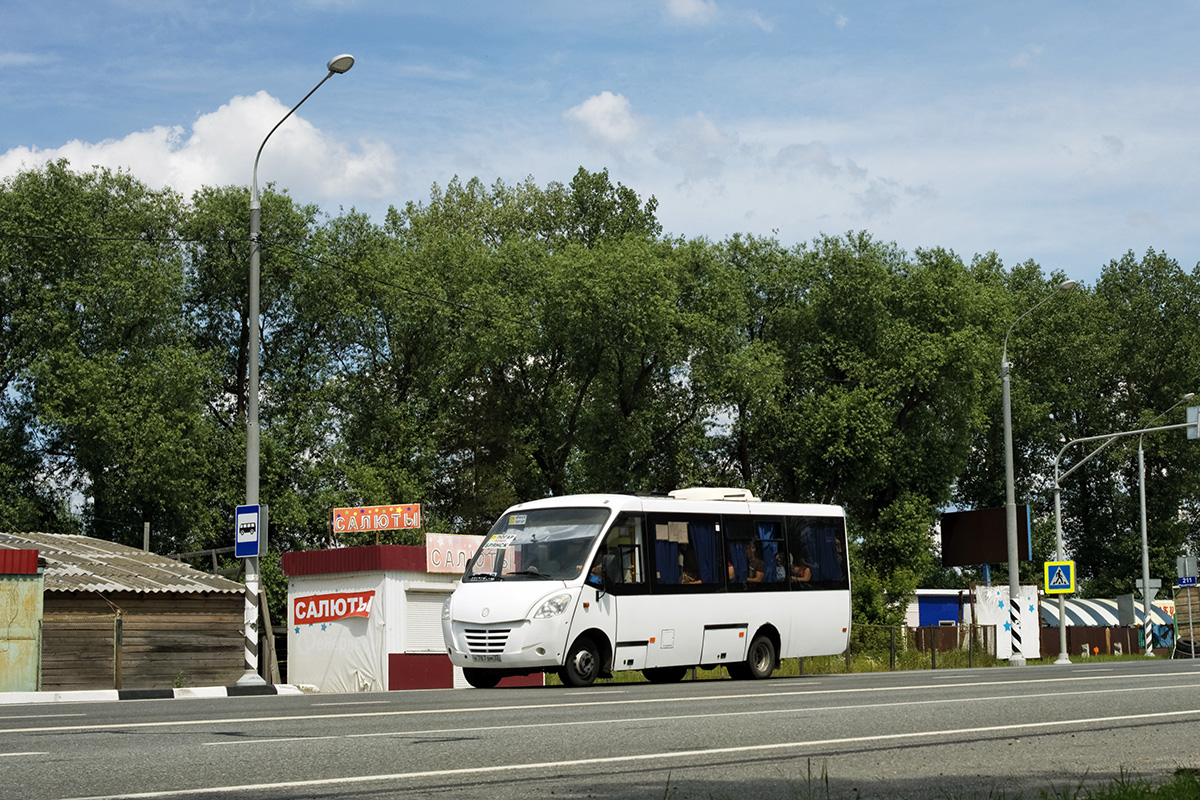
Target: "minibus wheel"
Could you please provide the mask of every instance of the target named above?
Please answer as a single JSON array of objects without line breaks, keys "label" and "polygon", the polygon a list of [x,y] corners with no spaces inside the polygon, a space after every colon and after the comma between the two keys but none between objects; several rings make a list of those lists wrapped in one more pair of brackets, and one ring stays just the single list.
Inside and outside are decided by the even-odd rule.
[{"label": "minibus wheel", "polygon": [[744,677],[754,679],[761,679],[768,678],[774,672],[776,663],[776,655],[775,646],[770,637],[760,633],[753,638],[748,650],[747,659],[744,663]]},{"label": "minibus wheel", "polygon": [[678,682],[682,680],[686,674],[688,668],[683,666],[671,667],[648,668],[643,670],[643,674],[650,683],[667,683]]},{"label": "minibus wheel", "polygon": [[560,669],[559,674],[564,685],[575,687],[584,687],[592,685],[598,676],[600,669],[600,661],[598,649],[590,638],[582,635],[569,649],[564,666]]},{"label": "minibus wheel", "polygon": [[463,674],[465,679],[472,687],[479,688],[493,688],[497,686],[502,677],[499,670],[468,668],[463,668]]}]

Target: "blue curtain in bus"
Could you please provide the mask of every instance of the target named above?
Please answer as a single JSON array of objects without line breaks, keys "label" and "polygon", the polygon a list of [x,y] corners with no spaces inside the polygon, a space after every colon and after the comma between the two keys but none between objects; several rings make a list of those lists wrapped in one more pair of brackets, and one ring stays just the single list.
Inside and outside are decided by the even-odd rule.
[{"label": "blue curtain in bus", "polygon": [[840,534],[835,526],[814,526],[807,528],[804,535],[806,549],[809,556],[813,581],[839,581],[844,579],[842,560],[839,556],[836,541]]},{"label": "blue curtain in bus", "polygon": [[719,539],[717,535],[715,523],[689,523],[689,537],[696,555],[700,580],[706,584],[717,583],[721,581],[719,558]]},{"label": "blue curtain in bus", "polygon": [[745,550],[746,544],[744,541],[728,541],[729,561],[733,569],[732,583],[745,583],[748,575],[748,558]]},{"label": "blue curtain in bus", "polygon": [[660,583],[667,584],[679,584],[681,580],[681,571],[679,561],[679,548],[677,543],[661,539],[656,541],[655,551],[656,565]]},{"label": "blue curtain in bus", "polygon": [[767,541],[780,538],[779,523],[774,521],[759,521],[758,526],[758,536],[761,541],[762,556],[764,564],[764,570],[763,583],[769,583],[780,582],[777,573],[777,557],[779,553],[779,541]]}]

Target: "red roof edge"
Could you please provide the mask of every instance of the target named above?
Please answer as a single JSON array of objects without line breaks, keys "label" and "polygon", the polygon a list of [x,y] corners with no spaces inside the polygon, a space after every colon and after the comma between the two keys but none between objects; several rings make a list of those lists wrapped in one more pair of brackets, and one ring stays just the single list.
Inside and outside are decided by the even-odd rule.
[{"label": "red roof edge", "polygon": [[400,570],[426,572],[426,548],[412,545],[376,545],[370,546],[354,547],[284,553],[282,559],[282,572],[289,577],[352,572]]},{"label": "red roof edge", "polygon": [[38,549],[0,549],[0,574],[36,575],[38,571]]}]

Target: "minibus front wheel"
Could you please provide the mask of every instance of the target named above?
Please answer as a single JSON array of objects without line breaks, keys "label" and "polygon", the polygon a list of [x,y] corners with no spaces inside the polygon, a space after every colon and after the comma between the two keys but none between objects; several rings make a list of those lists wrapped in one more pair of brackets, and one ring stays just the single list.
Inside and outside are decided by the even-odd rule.
[{"label": "minibus front wheel", "polygon": [[582,635],[569,649],[565,663],[558,673],[564,685],[574,687],[586,687],[592,685],[599,675],[601,666],[598,648],[590,638]]},{"label": "minibus front wheel", "polygon": [[475,688],[493,688],[497,686],[503,676],[499,670],[490,669],[468,668],[463,668],[463,675],[468,684]]}]

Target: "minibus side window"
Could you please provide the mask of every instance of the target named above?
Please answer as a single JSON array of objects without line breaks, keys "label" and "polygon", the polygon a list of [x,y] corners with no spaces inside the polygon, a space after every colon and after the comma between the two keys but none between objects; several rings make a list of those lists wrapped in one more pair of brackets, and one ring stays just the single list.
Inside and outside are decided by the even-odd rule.
[{"label": "minibus side window", "polygon": [[720,518],[714,515],[651,514],[648,529],[652,536],[654,564],[654,584],[661,592],[718,591],[724,586],[725,561],[722,555],[720,533]]},{"label": "minibus side window", "polygon": [[621,514],[609,530],[594,560],[588,580],[593,585],[601,577],[608,591],[614,594],[635,594],[648,590],[647,578],[644,517],[636,514]]},{"label": "minibus side window", "polygon": [[789,564],[789,583],[793,589],[847,589],[846,564],[845,524],[842,517],[789,517],[786,521]]}]

